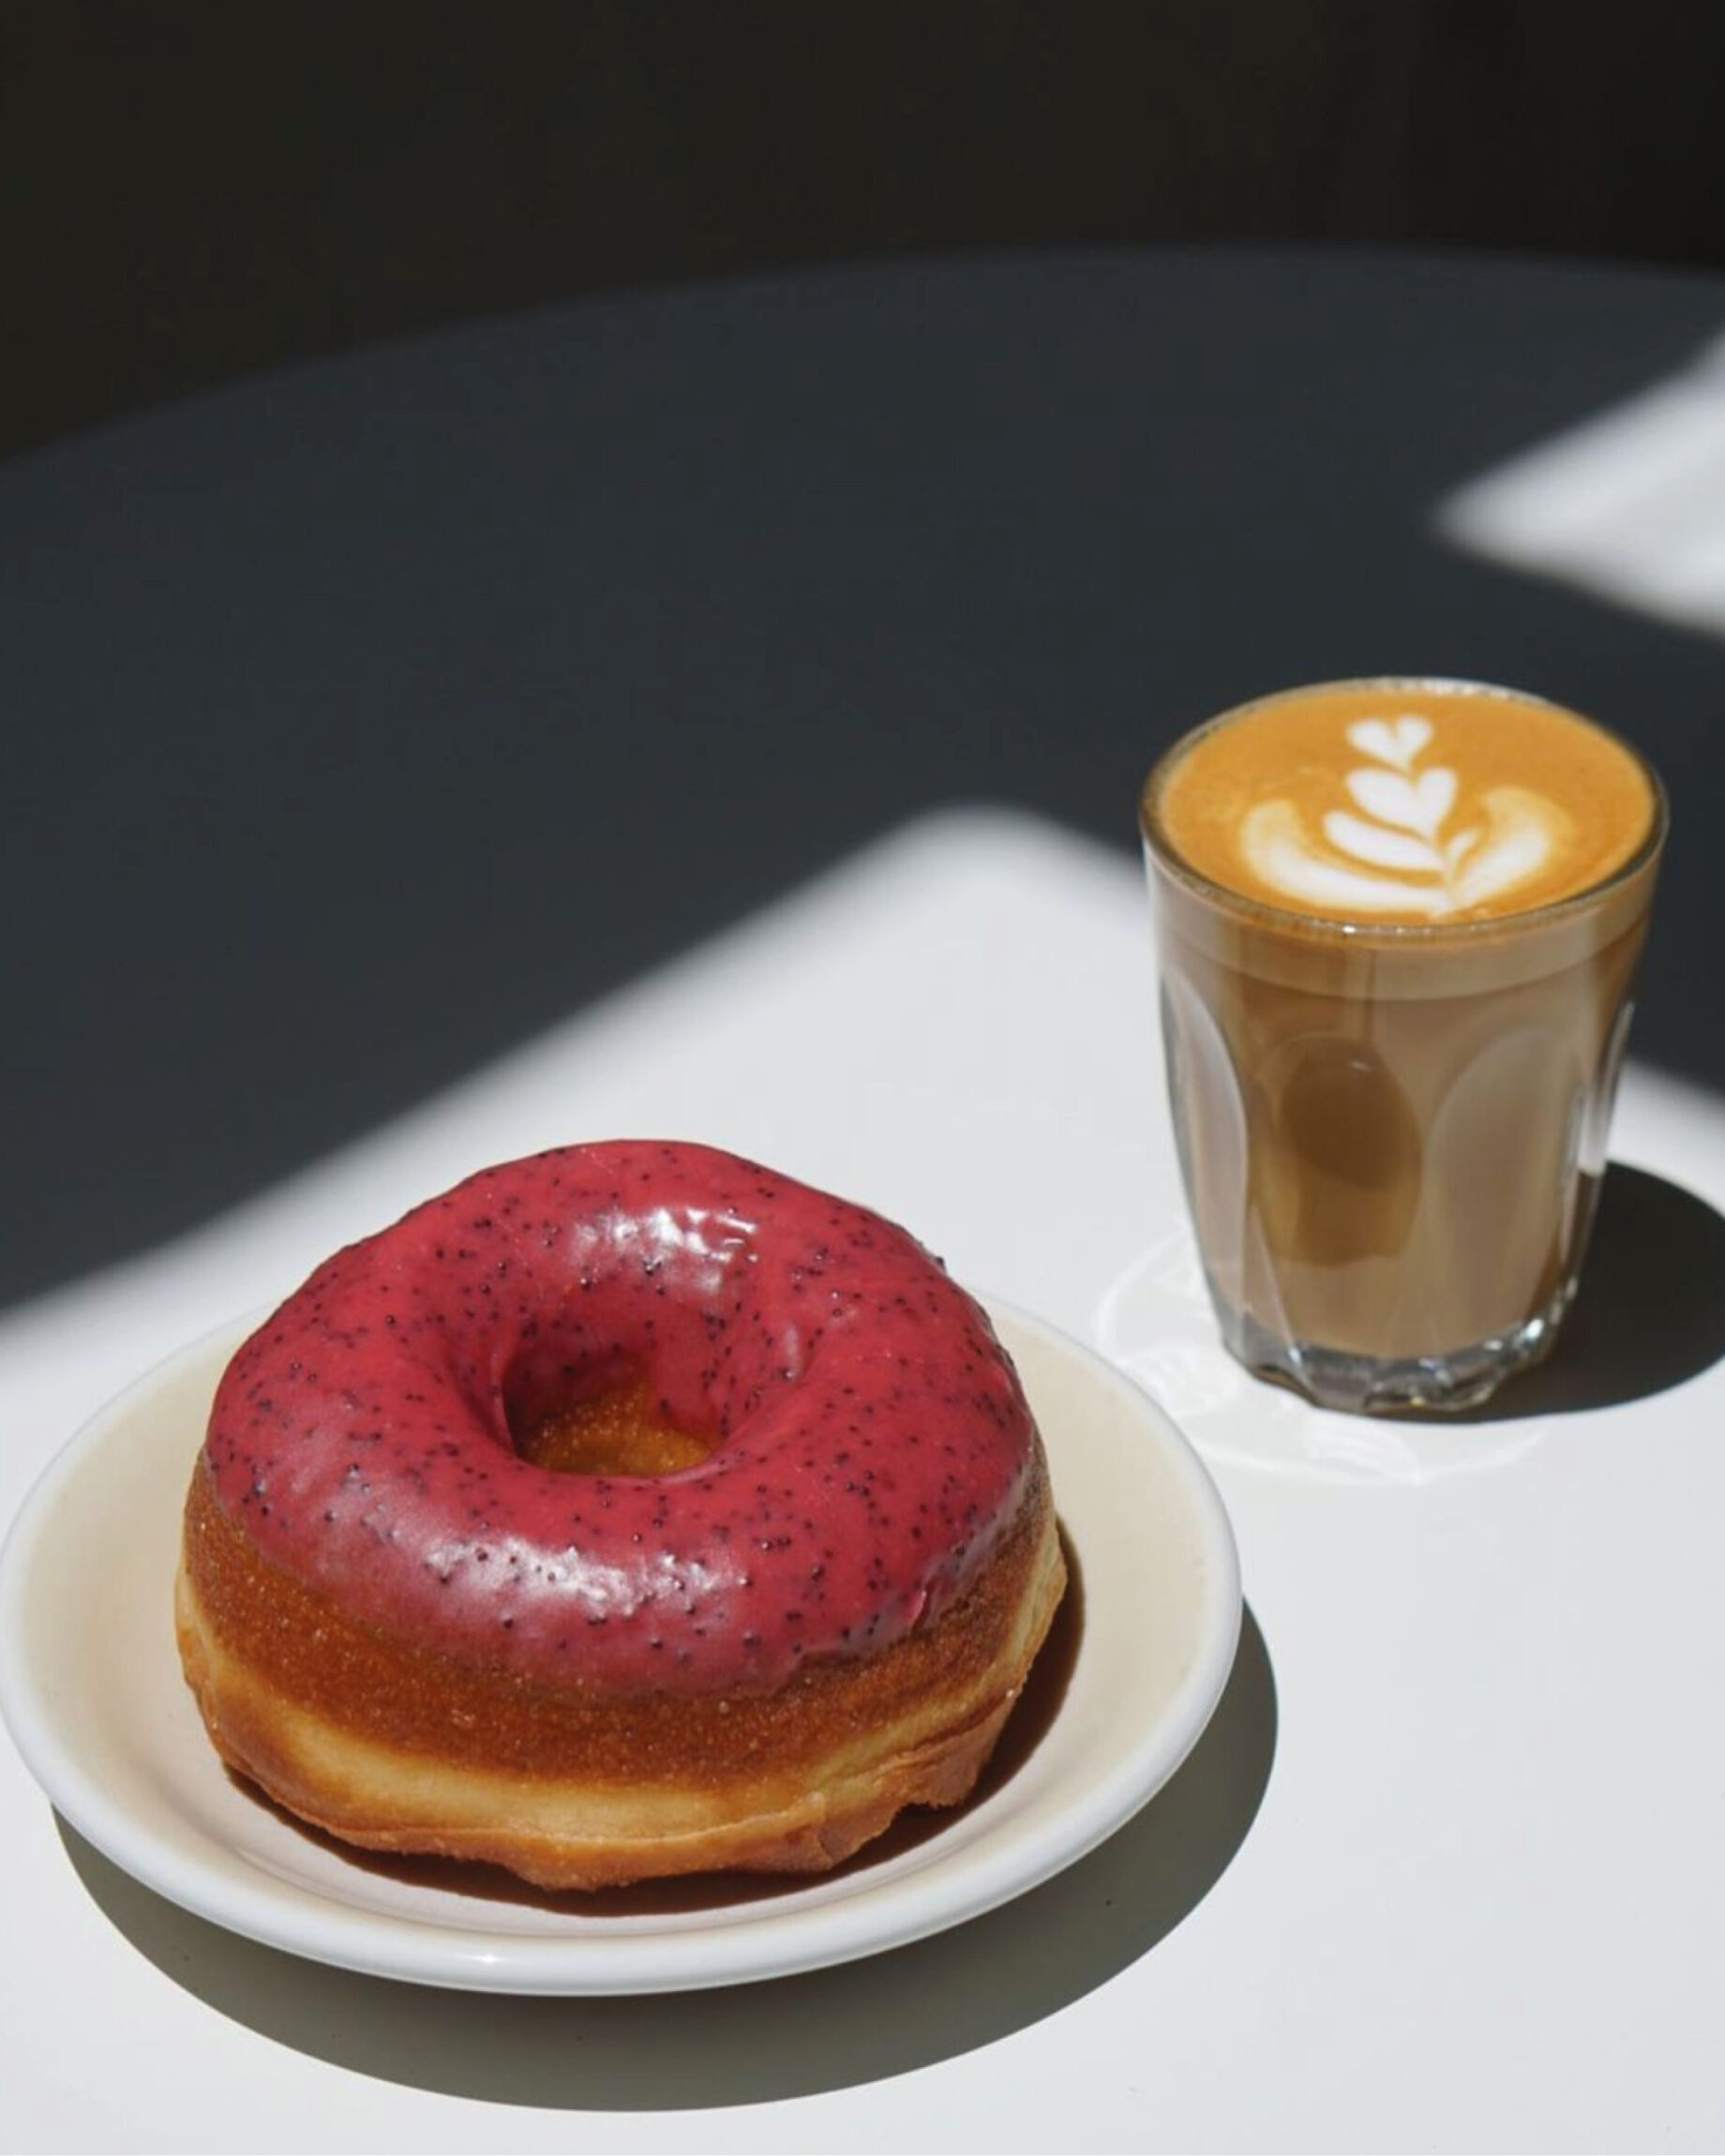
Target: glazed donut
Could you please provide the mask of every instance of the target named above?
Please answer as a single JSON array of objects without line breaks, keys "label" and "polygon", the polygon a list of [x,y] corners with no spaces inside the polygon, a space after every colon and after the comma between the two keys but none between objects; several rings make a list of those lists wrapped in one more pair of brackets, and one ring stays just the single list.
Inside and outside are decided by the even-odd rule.
[{"label": "glazed donut", "polygon": [[824,1870],[881,1832],[906,1804],[954,1804],[972,1788],[1051,1623],[1065,1580],[1043,1449],[1012,1365],[982,1310],[913,1238],[878,1215],[726,1154],[690,1145],[619,1142],[557,1150],[485,1171],[330,1259],[240,1348],[220,1381],[188,1497],[175,1604],[182,1662],[218,1753],[293,1815],[356,1846],[488,1860],[545,1888],[588,1888],[707,1869]]}]

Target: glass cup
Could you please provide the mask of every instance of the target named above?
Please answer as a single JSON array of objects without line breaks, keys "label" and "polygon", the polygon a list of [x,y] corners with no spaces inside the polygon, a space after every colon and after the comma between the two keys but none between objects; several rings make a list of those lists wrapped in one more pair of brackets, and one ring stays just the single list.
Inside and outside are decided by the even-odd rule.
[{"label": "glass cup", "polygon": [[[1576,1286],[1606,1160],[1608,1126],[1668,815],[1658,780],[1630,749],[1581,718],[1516,693],[1467,683],[1376,681],[1325,684],[1241,706],[1186,737],[1153,768],[1141,797],[1141,821],[1156,924],[1168,1085],[1183,1180],[1211,1298],[1228,1348],[1248,1368],[1328,1407],[1357,1412],[1471,1408],[1550,1350]],[[1463,919],[1402,921],[1271,904],[1196,867],[1173,841],[1165,814],[1170,781],[1197,744],[1243,716],[1367,690],[1391,713],[1408,693],[1508,699],[1602,735],[1644,782],[1629,852],[1612,872],[1552,901]],[[1390,719],[1370,741],[1388,756],[1429,724]]]}]

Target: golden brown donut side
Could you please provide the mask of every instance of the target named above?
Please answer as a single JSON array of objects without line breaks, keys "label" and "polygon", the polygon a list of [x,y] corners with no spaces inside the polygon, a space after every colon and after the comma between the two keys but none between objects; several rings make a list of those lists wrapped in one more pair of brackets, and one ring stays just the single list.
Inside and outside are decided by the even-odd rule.
[{"label": "golden brown donut side", "polygon": [[175,1615],[183,1663],[213,1743],[224,1759],[298,1817],[360,1847],[488,1860],[547,1888],[590,1888],[702,1869],[823,1870],[845,1859],[911,1804],[952,1805],[972,1789],[1051,1624],[1066,1580],[1044,1463],[1039,1458],[1028,1500],[984,1574],[940,1619],[872,1655],[812,1662],[778,1691],[761,1694],[597,1693],[575,1680],[565,1688],[458,1664],[367,1626],[262,1557],[218,1506],[206,1467],[194,1473],[187,1506]]}]

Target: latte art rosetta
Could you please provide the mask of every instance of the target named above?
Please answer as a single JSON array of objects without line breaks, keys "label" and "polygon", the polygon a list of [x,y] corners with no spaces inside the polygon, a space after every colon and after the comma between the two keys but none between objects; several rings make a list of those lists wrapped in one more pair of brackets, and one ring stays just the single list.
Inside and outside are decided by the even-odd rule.
[{"label": "latte art rosetta", "polygon": [[1568,817],[1555,802],[1522,786],[1492,785],[1462,803],[1456,771],[1444,763],[1419,764],[1434,737],[1431,720],[1404,712],[1393,718],[1366,717],[1346,727],[1347,743],[1368,762],[1343,774],[1340,786],[1352,806],[1326,810],[1314,829],[1297,803],[1282,797],[1261,801],[1247,810],[1240,828],[1240,849],[1253,875],[1269,889],[1308,906],[1348,914],[1415,914],[1433,920],[1511,897],[1517,887],[1538,874],[1567,837]]},{"label": "latte art rosetta", "polygon": [[1624,871],[1657,831],[1661,805],[1654,780],[1629,748],[1585,716],[1536,697],[1469,683],[1395,678],[1321,684],[1259,699],[1221,715],[1176,745],[1149,775],[1140,809],[1148,842],[1219,890],[1261,906],[1332,925],[1325,934],[1448,928],[1520,918],[1588,890]]}]

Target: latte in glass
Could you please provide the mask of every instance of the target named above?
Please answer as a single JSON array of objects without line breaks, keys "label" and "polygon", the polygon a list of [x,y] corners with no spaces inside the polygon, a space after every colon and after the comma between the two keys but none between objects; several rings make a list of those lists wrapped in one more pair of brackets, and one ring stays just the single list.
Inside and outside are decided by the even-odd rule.
[{"label": "latte in glass", "polygon": [[1472,1406],[1550,1349],[1575,1287],[1605,1160],[1607,1125],[1667,817],[1658,778],[1630,748],[1591,720],[1529,695],[1466,682],[1380,679],[1291,690],[1228,712],[1181,741],[1149,774],[1140,808],[1158,928],[1164,1046],[1180,1161],[1211,1295],[1228,1346],[1250,1367],[1330,1406],[1357,1410]]}]

